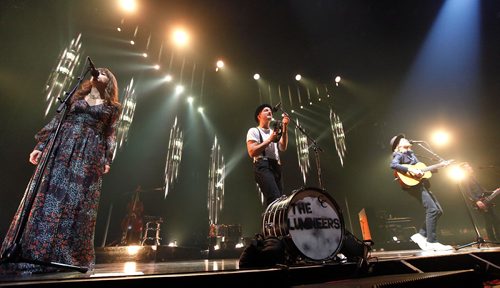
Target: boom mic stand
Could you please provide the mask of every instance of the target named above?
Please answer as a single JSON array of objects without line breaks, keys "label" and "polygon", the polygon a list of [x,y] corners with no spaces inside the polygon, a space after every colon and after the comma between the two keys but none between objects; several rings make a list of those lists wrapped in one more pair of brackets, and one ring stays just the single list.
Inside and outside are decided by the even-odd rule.
[{"label": "boom mic stand", "polygon": [[[69,93],[65,93],[66,97],[62,101],[59,97],[60,104],[57,110],[57,113],[62,113],[58,123],[56,129],[52,135],[46,148],[48,152],[43,154],[46,156],[44,156],[36,169],[40,171],[35,174],[39,177],[32,177],[23,196],[22,210],[20,213],[20,221],[17,227],[14,238],[10,246],[6,248],[0,259],[0,263],[28,263],[59,268],[71,269],[85,274],[89,269],[88,267],[76,266],[62,263],[52,262],[46,262],[34,259],[27,259],[21,256],[21,240],[29,217],[29,213],[33,207],[34,201],[38,192],[49,157],[52,153],[54,148],[54,144],[59,134],[62,124],[66,118],[69,111],[68,106],[69,101],[77,90],[86,75],[91,69],[89,66],[84,72],[82,71],[83,76],[78,77],[78,81]],[[32,186],[33,185],[32,189],[33,193],[29,193]],[[32,184],[34,180],[36,182]]]},{"label": "boom mic stand", "polygon": [[320,189],[324,189],[322,182],[321,166],[320,163],[319,152],[323,152],[323,150],[311,136],[293,119],[291,117],[290,118],[288,113],[284,111],[282,107],[278,103],[279,110],[291,119],[289,120],[293,122],[295,125],[307,138],[312,144],[308,147],[312,148],[315,154],[315,157],[318,177],[318,181]]},{"label": "boom mic stand", "polygon": [[[441,162],[447,161],[434,152],[429,148],[430,146],[427,142],[423,141],[419,141],[422,142],[420,143],[416,143],[417,145],[425,150],[435,157],[436,158],[432,160],[439,160]],[[426,145],[422,145],[421,143],[427,144]]]}]

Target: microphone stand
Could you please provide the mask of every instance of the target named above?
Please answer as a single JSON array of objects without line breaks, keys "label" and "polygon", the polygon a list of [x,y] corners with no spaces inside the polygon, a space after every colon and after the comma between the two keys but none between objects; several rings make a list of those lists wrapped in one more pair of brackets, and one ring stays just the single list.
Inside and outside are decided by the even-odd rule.
[{"label": "microphone stand", "polygon": [[315,161],[317,169],[319,187],[323,190],[324,190],[323,184],[322,183],[322,179],[321,168],[320,163],[319,152],[323,152],[323,150],[317,143],[297,122],[291,118],[287,112],[285,112],[281,106],[279,106],[279,110],[280,110],[291,119],[289,120],[292,121],[295,125],[307,138],[312,144],[308,148],[312,148],[315,154]]},{"label": "microphone stand", "polygon": [[434,156],[435,157],[434,161],[436,159],[442,162],[447,161],[441,157],[437,154],[432,151],[428,146],[430,146],[427,142],[423,141],[421,142],[427,145],[423,145],[420,143],[416,143],[417,145],[425,150]]},{"label": "microphone stand", "polygon": [[[41,183],[42,178],[48,162],[49,157],[52,153],[54,148],[54,144],[59,134],[62,124],[66,118],[69,111],[68,106],[69,101],[72,97],[91,68],[89,66],[82,76],[78,77],[78,81],[70,92],[65,92],[66,98],[62,100],[58,98],[61,103],[57,110],[57,113],[62,113],[56,129],[49,140],[46,149],[48,149],[38,166],[35,170],[38,170],[37,177],[32,177],[29,182],[27,188],[23,197],[22,210],[20,213],[20,221],[16,229],[15,235],[13,240],[0,257],[0,263],[19,263],[21,262],[54,267],[59,268],[72,269],[85,274],[89,268],[87,267],[77,266],[61,263],[54,262],[50,261],[46,262],[34,259],[27,259],[21,256],[21,239],[27,224],[30,212],[32,208]],[[32,189],[30,189],[34,180],[35,182]],[[29,194],[30,190],[34,192],[30,193]]]}]

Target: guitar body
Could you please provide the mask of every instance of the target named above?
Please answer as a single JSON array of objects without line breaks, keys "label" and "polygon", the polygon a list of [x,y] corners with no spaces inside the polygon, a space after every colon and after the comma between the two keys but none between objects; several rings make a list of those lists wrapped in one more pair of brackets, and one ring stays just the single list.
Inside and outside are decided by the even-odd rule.
[{"label": "guitar body", "polygon": [[[398,179],[401,185],[405,187],[410,187],[418,185],[423,179],[427,179],[432,177],[432,173],[431,171],[427,171],[420,177],[414,176],[408,173],[404,173],[404,174],[397,171],[394,171],[395,175]],[[424,171],[427,166],[423,163],[420,162],[413,165],[407,164],[405,164],[401,165],[410,168],[421,169],[419,170]]]},{"label": "guitar body", "polygon": [[395,176],[399,181],[402,187],[407,188],[414,186],[420,183],[424,179],[429,179],[432,175],[432,171],[439,168],[444,167],[455,161],[453,160],[446,160],[448,161],[443,161],[435,165],[427,166],[423,163],[419,162],[415,164],[409,165],[411,164],[403,164],[401,165],[410,168],[418,169],[423,172],[423,175],[419,177],[412,175],[409,173],[401,173],[397,171],[393,171]]}]

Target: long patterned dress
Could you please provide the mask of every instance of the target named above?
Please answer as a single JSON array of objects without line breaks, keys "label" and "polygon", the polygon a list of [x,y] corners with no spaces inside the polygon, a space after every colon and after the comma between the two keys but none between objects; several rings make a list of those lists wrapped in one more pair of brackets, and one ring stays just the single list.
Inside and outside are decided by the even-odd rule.
[{"label": "long patterned dress", "polygon": [[[56,139],[51,155],[47,155],[49,149],[44,149],[53,137],[60,115],[55,116],[35,137],[38,142],[36,149],[44,152],[40,158],[49,157],[43,176],[38,165],[27,188],[25,195],[14,217],[1,248],[2,255],[14,240],[15,234],[23,215],[29,215],[19,246],[20,259],[31,259],[47,262],[53,262],[93,268],[95,262],[94,239],[95,226],[105,164],[111,165],[115,144],[115,130],[120,110],[116,107],[105,104],[91,106],[82,98],[73,103]],[[51,267],[16,260],[7,262],[0,266],[0,273],[15,273],[48,272],[58,270]],[[26,211],[25,199],[34,196],[34,202],[31,211]],[[42,176],[38,191],[34,191],[36,178]]]}]

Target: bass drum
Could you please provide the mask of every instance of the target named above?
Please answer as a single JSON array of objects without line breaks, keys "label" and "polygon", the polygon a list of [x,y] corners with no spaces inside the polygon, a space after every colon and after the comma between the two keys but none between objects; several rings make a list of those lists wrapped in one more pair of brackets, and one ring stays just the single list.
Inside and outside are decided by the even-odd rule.
[{"label": "bass drum", "polygon": [[332,258],[337,254],[341,247],[344,236],[344,223],[341,211],[333,198],[323,190],[309,187],[295,191],[289,196],[282,196],[271,203],[265,210],[262,223],[263,233],[264,237],[273,236],[278,237],[283,239],[290,254],[295,257],[300,257],[317,261],[323,261]]}]

